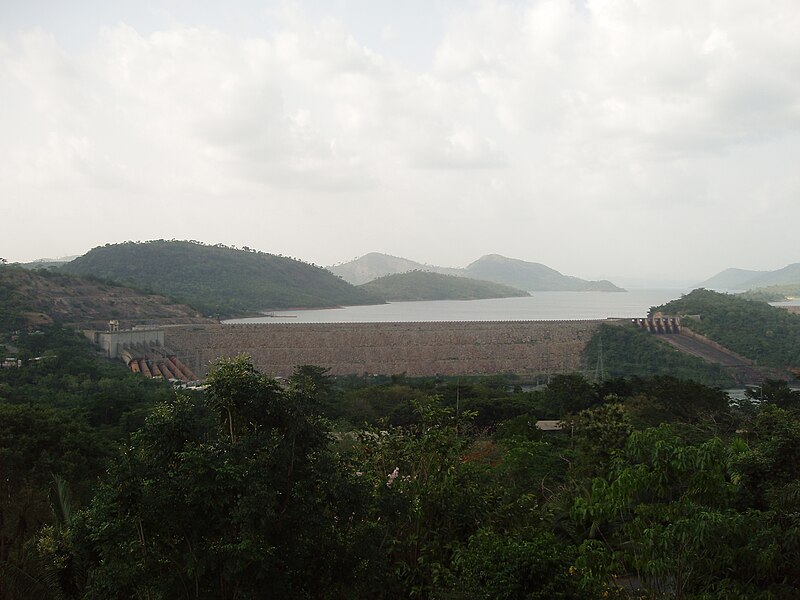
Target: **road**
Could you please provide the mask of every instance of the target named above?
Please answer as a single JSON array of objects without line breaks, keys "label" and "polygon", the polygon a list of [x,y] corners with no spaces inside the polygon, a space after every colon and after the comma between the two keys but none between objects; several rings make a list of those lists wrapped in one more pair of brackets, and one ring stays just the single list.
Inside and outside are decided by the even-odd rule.
[{"label": "road", "polygon": [[672,346],[680,351],[700,358],[708,362],[716,364],[735,370],[737,379],[744,383],[758,383],[764,379],[764,374],[734,355],[695,338],[684,335],[667,334],[665,335],[655,335],[656,339]]}]

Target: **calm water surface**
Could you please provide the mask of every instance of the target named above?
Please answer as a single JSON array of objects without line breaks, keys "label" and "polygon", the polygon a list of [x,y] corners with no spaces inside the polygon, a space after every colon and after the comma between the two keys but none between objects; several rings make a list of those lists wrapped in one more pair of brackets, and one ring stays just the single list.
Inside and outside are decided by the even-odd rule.
[{"label": "calm water surface", "polygon": [[284,311],[276,311],[267,316],[254,318],[229,320],[225,323],[274,323],[278,322],[321,323],[379,322],[484,321],[525,320],[566,320],[603,319],[613,317],[645,317],[649,308],[678,298],[689,290],[633,290],[619,293],[599,292],[532,292],[531,297],[465,301],[437,301],[397,302],[380,305],[347,307],[334,309]]}]

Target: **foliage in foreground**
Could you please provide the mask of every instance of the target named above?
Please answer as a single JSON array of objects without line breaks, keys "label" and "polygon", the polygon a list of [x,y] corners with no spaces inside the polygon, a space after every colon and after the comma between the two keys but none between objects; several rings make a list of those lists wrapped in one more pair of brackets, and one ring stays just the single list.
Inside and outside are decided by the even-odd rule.
[{"label": "foliage in foreground", "polygon": [[[61,469],[62,478],[33,480],[29,463],[17,469],[32,489],[49,486],[52,517],[1,565],[5,576],[0,598],[260,598],[269,596],[307,598],[692,598],[793,598],[800,580],[800,473],[800,396],[782,382],[771,382],[749,395],[760,400],[731,406],[722,392],[669,377],[617,379],[594,385],[577,375],[556,377],[545,390],[513,393],[514,416],[478,428],[476,410],[450,403],[451,383],[388,381],[385,385],[399,399],[408,388],[410,409],[393,425],[384,420],[338,432],[321,414],[341,397],[323,368],[304,366],[284,385],[260,374],[245,357],[220,362],[210,374],[207,397],[175,397],[159,404],[109,463],[97,483],[80,470],[79,451],[49,463],[34,461],[37,470]],[[477,399],[500,392],[501,386],[490,382],[457,383],[456,396]],[[535,427],[535,411],[546,411],[565,425],[564,431],[544,433]],[[21,427],[0,439],[5,456],[25,437]],[[81,438],[81,426],[64,424],[53,430],[68,440]],[[57,442],[43,435],[39,448],[57,447]],[[39,429],[57,415],[41,413]],[[69,487],[77,492],[70,504]]]}]

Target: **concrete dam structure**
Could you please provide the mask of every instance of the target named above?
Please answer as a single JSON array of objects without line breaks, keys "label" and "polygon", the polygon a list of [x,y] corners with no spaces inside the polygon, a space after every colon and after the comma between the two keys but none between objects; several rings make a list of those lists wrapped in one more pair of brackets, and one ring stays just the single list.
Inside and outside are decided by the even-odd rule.
[{"label": "concrete dam structure", "polygon": [[149,328],[126,330],[118,330],[118,321],[110,321],[108,331],[85,330],[84,335],[92,342],[101,348],[108,358],[120,358],[133,373],[141,373],[148,377],[163,377],[167,379],[187,382],[197,380],[197,376],[181,362],[176,353],[164,345],[165,333],[163,329]]},{"label": "concrete dam structure", "polygon": [[295,323],[186,325],[167,327],[163,343],[174,351],[179,359],[199,376],[204,378],[210,364],[223,357],[233,357],[243,353],[250,355],[259,370],[273,376],[289,376],[297,365],[310,364],[330,368],[333,375],[368,374],[392,375],[405,373],[410,376],[514,374],[524,376],[575,372],[581,369],[581,354],[589,341],[602,323],[628,323],[628,320],[566,321],[335,323],[315,324]]}]

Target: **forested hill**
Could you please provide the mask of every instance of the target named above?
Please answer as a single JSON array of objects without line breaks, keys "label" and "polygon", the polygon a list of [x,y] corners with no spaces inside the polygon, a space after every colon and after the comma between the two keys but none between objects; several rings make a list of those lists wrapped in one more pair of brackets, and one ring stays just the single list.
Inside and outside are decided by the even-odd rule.
[{"label": "forested hill", "polygon": [[660,312],[670,315],[699,315],[700,319],[683,321],[689,328],[758,363],[778,368],[800,368],[800,315],[796,315],[763,302],[747,300],[739,297],[703,289],[697,289],[679,299],[654,308],[650,312]]},{"label": "forested hill", "polygon": [[89,275],[169,296],[178,301],[187,303],[207,314],[230,316],[252,313],[265,309],[325,307],[379,303],[380,299],[343,281],[326,270],[294,259],[250,250],[240,250],[220,245],[210,246],[194,242],[157,240],[146,242],[132,242],[98,247],[62,267],[64,271],[75,274]]},{"label": "forested hill", "polygon": [[4,265],[0,267],[0,334],[28,325],[38,326],[56,322],[83,328],[103,328],[110,319],[118,320],[123,327],[135,325],[182,324],[207,322],[197,311],[186,305],[172,303],[162,296],[142,293],[126,287],[50,270],[29,270],[18,266]]},{"label": "forested hill", "polygon": [[360,287],[389,301],[444,300],[466,300],[530,296],[527,292],[508,286],[469,278],[422,271],[413,271],[407,273],[387,275],[364,284]]}]

